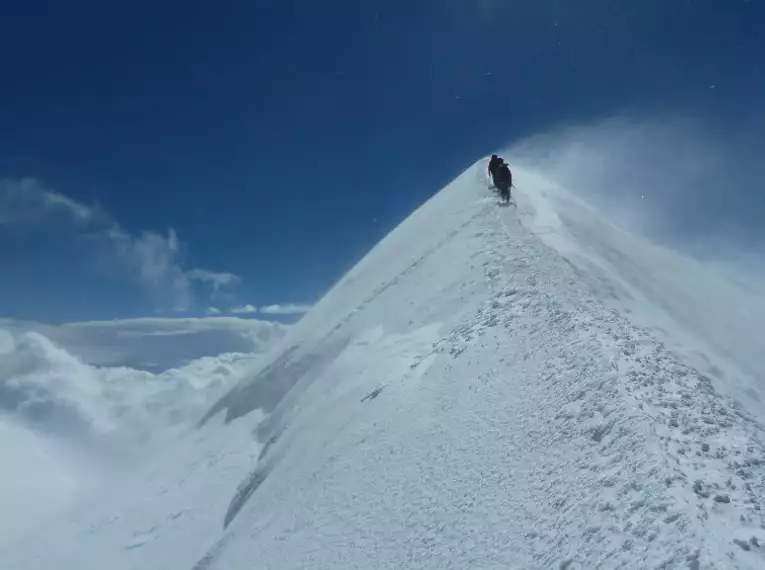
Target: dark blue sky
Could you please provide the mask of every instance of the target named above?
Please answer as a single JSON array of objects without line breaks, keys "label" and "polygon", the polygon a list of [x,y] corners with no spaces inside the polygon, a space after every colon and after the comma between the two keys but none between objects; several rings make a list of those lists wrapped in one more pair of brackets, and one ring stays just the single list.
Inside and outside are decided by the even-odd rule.
[{"label": "dark blue sky", "polygon": [[[740,121],[759,108],[765,88],[762,2],[730,0],[504,0],[297,0],[104,2],[27,0],[0,7],[0,178],[5,179],[5,214],[0,213],[0,316],[56,321],[166,314],[174,307],[199,315],[210,305],[226,311],[237,304],[312,303],[391,228],[471,162],[503,144],[565,122],[595,120],[623,112],[672,113],[681,110],[722,123]],[[223,284],[213,296],[213,274],[239,276]],[[87,215],[76,216],[77,204],[90,208]],[[168,228],[178,234],[176,248]]]}]

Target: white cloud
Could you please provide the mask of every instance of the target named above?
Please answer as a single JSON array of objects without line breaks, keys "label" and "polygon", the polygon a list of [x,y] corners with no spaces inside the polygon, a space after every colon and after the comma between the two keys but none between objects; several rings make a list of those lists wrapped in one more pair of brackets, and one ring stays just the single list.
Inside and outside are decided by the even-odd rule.
[{"label": "white cloud", "polygon": [[33,178],[23,178],[19,180],[0,180],[0,224],[8,226],[26,226],[38,223],[46,218],[57,214],[66,218],[75,223],[85,224],[98,217],[99,213],[96,209],[80,203],[60,193],[45,187],[37,180]]},{"label": "white cloud", "polygon": [[250,304],[246,305],[232,308],[230,312],[234,314],[243,314],[256,313],[258,308]]},{"label": "white cloud", "polygon": [[168,305],[176,311],[186,311],[194,304],[194,282],[209,285],[212,290],[210,298],[214,299],[222,288],[238,284],[241,280],[232,273],[211,271],[204,269],[185,270],[181,263],[181,246],[174,228],[169,228],[166,234],[154,231],[145,231],[138,234],[131,233],[104,212],[79,202],[45,186],[32,177],[16,181],[0,180],[0,225],[31,230],[54,220],[65,221],[98,246],[104,256],[121,276],[129,280],[137,282],[152,294],[163,305]]},{"label": "white cloud", "polygon": [[146,318],[70,323],[59,325],[51,325],[0,320],[0,329],[38,332],[89,364],[100,366],[127,366],[133,368],[157,371],[175,368],[195,359],[227,353],[259,353],[269,349],[272,343],[281,340],[288,327],[279,323],[248,318],[218,316],[201,318]]},{"label": "white cloud", "polygon": [[224,287],[232,286],[240,283],[241,279],[237,276],[231,273],[225,272],[218,273],[202,269],[194,269],[186,273],[189,279],[211,284],[213,288],[212,298],[215,298],[219,290],[220,290]]},{"label": "white cloud", "polygon": [[216,315],[221,314],[221,310],[219,308],[212,306],[207,309],[207,314],[210,315]]},{"label": "white cloud", "polygon": [[303,304],[296,304],[291,303],[287,304],[275,304],[263,307],[259,311],[264,314],[278,315],[299,314],[308,312],[311,308],[311,305]]},{"label": "white cloud", "polygon": [[131,235],[116,224],[98,235],[96,239],[100,241],[106,240],[107,254],[113,257],[120,271],[125,273],[128,279],[134,280],[160,297],[161,302],[169,302],[174,310],[183,311],[189,308],[193,300],[191,280],[178,263],[179,249],[177,235],[171,227],[166,236],[153,232],[144,232],[137,236]]}]

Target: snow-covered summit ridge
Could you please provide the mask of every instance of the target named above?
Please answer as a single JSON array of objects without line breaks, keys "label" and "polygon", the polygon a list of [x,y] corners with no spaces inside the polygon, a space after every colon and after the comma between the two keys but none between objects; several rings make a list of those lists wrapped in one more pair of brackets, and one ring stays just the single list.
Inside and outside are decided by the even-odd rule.
[{"label": "snow-covered summit ridge", "polygon": [[[758,399],[763,391],[755,335],[763,303],[756,290],[729,288],[728,315],[717,296],[687,291],[686,268],[712,280],[712,270],[615,227],[589,207],[532,172],[515,169],[515,205],[499,207],[487,188],[482,160],[426,203],[380,243],[288,333],[281,350],[265,359],[259,372],[240,384],[212,408],[196,438],[114,501],[88,509],[0,557],[0,567],[65,568],[93,567],[196,570],[263,568],[761,568],[765,563],[765,453]],[[243,447],[241,432],[256,424],[258,441]],[[703,304],[719,318],[694,314]],[[152,504],[137,511],[136,501]]]},{"label": "snow-covered summit ridge", "polygon": [[[247,528],[289,499],[290,489],[300,489],[318,520],[297,512],[263,528],[255,545],[233,544],[221,555],[222,568],[251,548],[290,569],[315,556],[326,564],[340,556],[342,566],[391,567],[416,559],[424,567],[442,567],[457,558],[471,567],[553,567],[558,563],[637,567],[705,567],[709,562],[751,568],[762,565],[764,474],[761,425],[739,405],[761,412],[763,362],[757,333],[765,315],[763,298],[728,281],[709,267],[620,229],[583,202],[535,174],[516,169],[516,204],[504,210],[488,194],[480,162],[412,215],[356,266],[298,327],[292,348],[260,378],[269,385],[291,387],[259,432],[270,445],[259,466],[232,503],[227,519]],[[297,523],[316,545],[335,537],[348,549],[302,547],[287,530]],[[259,403],[244,396],[257,380],[233,396],[227,412],[233,418]],[[363,538],[371,548],[355,550],[349,547]],[[290,554],[276,554],[285,540]]]}]

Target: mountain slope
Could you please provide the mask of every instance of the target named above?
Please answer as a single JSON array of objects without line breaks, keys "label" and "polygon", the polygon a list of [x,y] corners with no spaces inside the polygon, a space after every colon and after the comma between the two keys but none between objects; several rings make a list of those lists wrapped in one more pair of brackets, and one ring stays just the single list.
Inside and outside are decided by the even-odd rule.
[{"label": "mountain slope", "polygon": [[[95,505],[0,556],[0,567],[65,568],[95,567],[156,569],[333,568],[758,568],[765,564],[765,519],[760,508],[765,497],[765,455],[760,424],[730,397],[747,390],[756,395],[761,389],[755,351],[714,352],[730,343],[683,328],[684,306],[669,306],[668,280],[623,270],[631,251],[660,258],[664,251],[625,233],[617,244],[601,217],[529,172],[517,172],[517,206],[499,208],[486,189],[483,163],[477,163],[427,203],[369,253],[287,336],[281,352],[212,408],[195,437],[109,505]],[[719,377],[712,379],[692,359],[699,346],[685,341],[702,335],[711,349],[703,356]],[[256,425],[257,443],[243,447],[241,433]],[[741,302],[759,307],[757,293],[742,291]],[[605,256],[601,244],[610,244],[619,255]],[[715,390],[715,383],[732,387],[728,396]],[[131,508],[138,496],[152,508]],[[737,322],[738,331],[746,332],[753,321]],[[201,450],[215,458],[208,463],[199,459]]]}]

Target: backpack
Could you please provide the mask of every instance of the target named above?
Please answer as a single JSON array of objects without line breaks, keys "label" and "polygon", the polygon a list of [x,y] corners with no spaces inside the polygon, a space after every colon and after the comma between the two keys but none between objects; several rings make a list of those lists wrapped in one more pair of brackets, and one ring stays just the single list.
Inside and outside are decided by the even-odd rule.
[{"label": "backpack", "polygon": [[505,162],[497,167],[495,178],[497,184],[506,184],[510,187],[512,184],[512,176],[509,167]]}]

